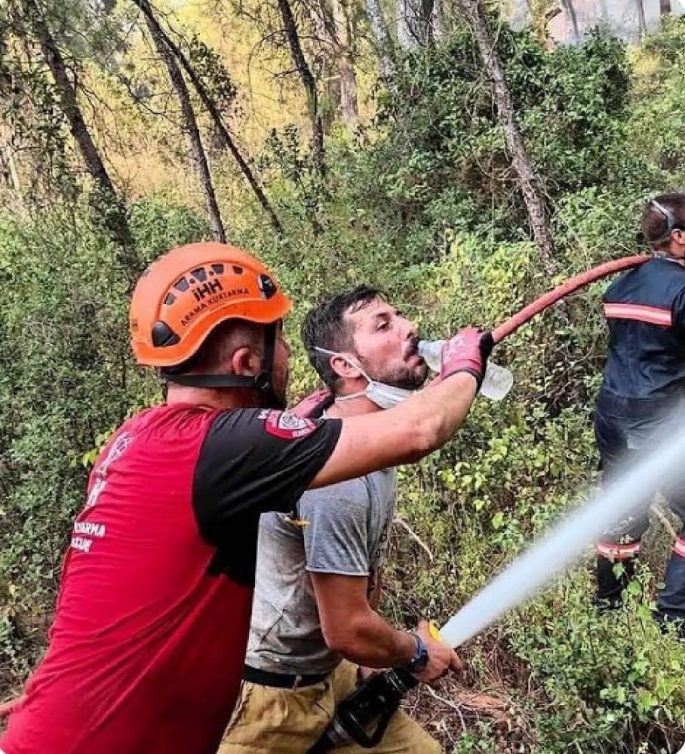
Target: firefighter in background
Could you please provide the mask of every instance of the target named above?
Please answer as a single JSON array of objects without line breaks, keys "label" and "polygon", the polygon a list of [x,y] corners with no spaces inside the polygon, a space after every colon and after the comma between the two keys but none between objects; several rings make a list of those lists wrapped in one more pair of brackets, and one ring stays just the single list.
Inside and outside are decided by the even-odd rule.
[{"label": "firefighter in background", "polygon": [[[595,413],[595,431],[605,481],[609,481],[623,465],[637,459],[651,448],[655,434],[682,430],[677,424],[678,409],[685,401],[685,193],[670,193],[658,196],[646,205],[642,218],[643,235],[654,255],[653,259],[622,276],[610,285],[604,296],[604,309],[610,332],[609,351]],[[621,593],[634,573],[635,559],[639,555],[641,539],[649,525],[646,510],[643,516],[631,518],[606,534],[597,546],[597,596],[600,607],[615,608],[622,604]],[[685,619],[685,532],[684,528],[677,539],[665,577],[665,586],[658,598],[657,619],[661,622]],[[680,518],[685,520],[685,479],[669,481],[661,491]],[[619,561],[624,569],[614,568]]]}]

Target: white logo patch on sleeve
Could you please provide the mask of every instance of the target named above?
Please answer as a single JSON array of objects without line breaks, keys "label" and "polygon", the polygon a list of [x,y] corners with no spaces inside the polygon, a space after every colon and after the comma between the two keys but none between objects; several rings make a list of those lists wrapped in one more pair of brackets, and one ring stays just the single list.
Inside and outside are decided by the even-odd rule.
[{"label": "white logo patch on sleeve", "polygon": [[270,411],[266,414],[265,421],[265,428],[268,433],[282,439],[292,440],[301,438],[311,434],[317,429],[318,423],[306,418],[299,417],[287,412],[275,411]]}]

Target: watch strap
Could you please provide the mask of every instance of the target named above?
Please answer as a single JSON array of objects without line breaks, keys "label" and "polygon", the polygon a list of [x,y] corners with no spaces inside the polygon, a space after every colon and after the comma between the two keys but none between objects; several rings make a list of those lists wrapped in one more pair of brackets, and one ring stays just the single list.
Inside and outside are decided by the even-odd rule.
[{"label": "watch strap", "polygon": [[415,652],[413,657],[407,664],[403,666],[403,669],[411,673],[418,673],[423,671],[427,665],[428,661],[428,651],[425,643],[423,640],[417,633],[411,632],[410,635],[415,639]]}]

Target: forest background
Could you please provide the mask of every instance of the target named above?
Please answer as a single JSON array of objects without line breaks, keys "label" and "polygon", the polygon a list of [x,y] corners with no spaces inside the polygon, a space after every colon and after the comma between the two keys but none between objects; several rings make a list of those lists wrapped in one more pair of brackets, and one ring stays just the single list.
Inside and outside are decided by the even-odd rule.
[{"label": "forest background", "polygon": [[[16,693],[43,650],[71,522],[82,503],[89,466],[108,434],[124,417],[161,398],[158,380],[134,367],[127,342],[126,309],[132,282],[149,261],[174,245],[215,237],[255,251],[273,268],[298,306],[287,326],[294,346],[292,400],[317,384],[296,337],[301,317],[323,294],[360,283],[379,284],[431,337],[443,336],[466,324],[492,327],[555,283],[594,264],[642,250],[636,235],[641,207],[650,194],[685,186],[685,25],[662,0],[662,29],[630,47],[601,30],[588,31],[577,46],[555,45],[547,26],[560,12],[575,13],[569,0],[532,0],[529,25],[514,32],[499,7],[470,0],[382,0],[175,0],[151,6],[147,0],[3,0],[0,4],[0,682],[0,699]],[[607,344],[598,284],[523,329],[497,350],[495,359],[515,372],[515,388],[501,404],[478,400],[466,426],[448,447],[401,474],[399,515],[386,574],[385,614],[398,624],[411,625],[420,615],[446,619],[543,530],[597,485],[597,459],[590,420]],[[453,754],[670,752],[682,744],[685,720],[684,648],[654,628],[650,610],[672,540],[674,522],[658,507],[645,564],[622,613],[598,616],[592,605],[592,552],[581,565],[463,648],[468,677],[412,697],[410,708]]]}]

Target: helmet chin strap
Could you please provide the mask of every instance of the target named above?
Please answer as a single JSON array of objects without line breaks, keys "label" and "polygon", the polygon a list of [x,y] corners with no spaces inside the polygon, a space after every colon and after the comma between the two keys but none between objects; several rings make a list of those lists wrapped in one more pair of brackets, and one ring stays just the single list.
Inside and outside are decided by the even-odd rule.
[{"label": "helmet chin strap", "polygon": [[164,372],[165,380],[179,385],[202,388],[240,388],[256,390],[263,396],[265,408],[285,409],[285,400],[278,397],[274,391],[273,382],[273,366],[275,354],[277,323],[271,323],[265,326],[264,353],[261,371],[254,376],[219,374],[175,374],[171,371]]}]

